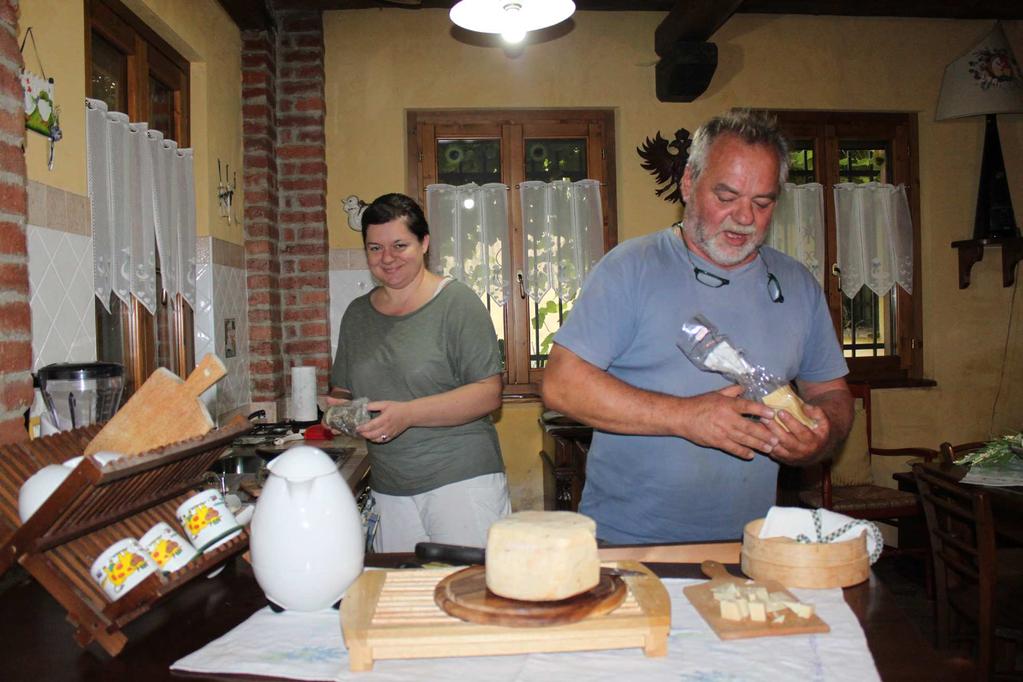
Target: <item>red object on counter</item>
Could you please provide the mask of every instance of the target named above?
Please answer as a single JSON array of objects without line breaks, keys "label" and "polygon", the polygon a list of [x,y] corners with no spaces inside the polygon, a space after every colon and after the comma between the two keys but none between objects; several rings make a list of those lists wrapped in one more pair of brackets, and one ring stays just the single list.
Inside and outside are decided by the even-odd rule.
[{"label": "red object on counter", "polygon": [[305,440],[330,440],[334,437],[331,431],[321,424],[316,424],[306,428],[303,434]]}]

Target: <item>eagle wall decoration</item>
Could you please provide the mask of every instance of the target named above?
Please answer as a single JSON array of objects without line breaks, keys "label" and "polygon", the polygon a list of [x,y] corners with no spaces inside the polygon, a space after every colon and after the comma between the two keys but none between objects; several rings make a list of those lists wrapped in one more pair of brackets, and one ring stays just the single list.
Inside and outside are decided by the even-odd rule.
[{"label": "eagle wall decoration", "polygon": [[643,144],[636,151],[643,160],[641,167],[654,175],[656,183],[661,186],[655,190],[656,196],[661,197],[667,192],[664,200],[676,203],[684,203],[681,194],[680,183],[689,154],[689,149],[692,141],[688,130],[681,128],[674,133],[674,139],[670,142],[657,132],[654,139],[647,138]]}]

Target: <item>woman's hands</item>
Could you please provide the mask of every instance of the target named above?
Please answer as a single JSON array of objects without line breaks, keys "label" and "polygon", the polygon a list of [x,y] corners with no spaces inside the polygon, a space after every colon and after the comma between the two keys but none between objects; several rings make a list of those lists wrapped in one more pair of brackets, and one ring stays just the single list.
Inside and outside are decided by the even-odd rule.
[{"label": "woman's hands", "polygon": [[356,431],[359,435],[368,440],[379,443],[385,443],[396,438],[413,424],[413,410],[409,402],[389,401],[370,401],[367,406],[370,413],[379,413],[368,422],[358,427]]}]

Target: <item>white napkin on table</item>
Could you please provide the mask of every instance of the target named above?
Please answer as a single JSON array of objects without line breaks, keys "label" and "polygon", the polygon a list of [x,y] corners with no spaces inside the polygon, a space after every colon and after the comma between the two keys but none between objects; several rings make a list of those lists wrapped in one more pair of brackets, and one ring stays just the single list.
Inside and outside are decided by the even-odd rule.
[{"label": "white napkin on table", "polygon": [[802,542],[829,543],[853,539],[865,533],[867,537],[867,547],[870,564],[876,563],[884,546],[883,537],[876,524],[823,509],[808,509],[776,506],[769,510],[760,531],[759,538],[788,537]]}]

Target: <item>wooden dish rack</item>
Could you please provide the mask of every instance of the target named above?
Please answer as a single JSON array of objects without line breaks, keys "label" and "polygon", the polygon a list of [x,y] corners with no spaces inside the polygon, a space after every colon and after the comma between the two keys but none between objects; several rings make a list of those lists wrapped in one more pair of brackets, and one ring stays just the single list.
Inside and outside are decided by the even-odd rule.
[{"label": "wooden dish rack", "polygon": [[69,620],[75,628],[75,639],[83,648],[95,640],[112,656],[117,656],[128,640],[121,628],[147,612],[164,597],[191,580],[205,574],[248,547],[247,530],[213,550],[199,555],[184,568],[166,576],[158,570],[117,601],[112,603],[90,575],[91,564],[108,546],[125,537],[139,538],[160,520],[177,527],[176,508],[202,486],[203,475],[235,438],[251,429],[252,423],[240,416],[227,425],[202,436],[102,465],[86,456],[24,525],[18,516],[18,492],[27,478],[45,465],[60,463],[81,454],[102,425],[94,425],[25,442],[0,446],[0,576],[17,560],[67,611]]}]

